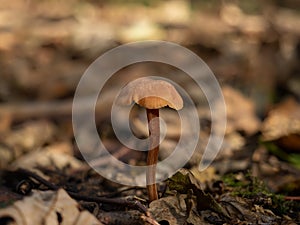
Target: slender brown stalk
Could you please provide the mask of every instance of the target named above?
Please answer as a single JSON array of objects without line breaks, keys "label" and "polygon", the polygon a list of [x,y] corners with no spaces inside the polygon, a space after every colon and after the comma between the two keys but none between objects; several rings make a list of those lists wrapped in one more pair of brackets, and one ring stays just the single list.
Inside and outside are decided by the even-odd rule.
[{"label": "slender brown stalk", "polygon": [[[157,189],[155,181],[156,181],[156,166],[158,159],[159,147],[160,135],[159,114],[159,109],[147,109],[148,127],[149,128],[150,144],[147,159],[147,164],[148,168],[146,172],[146,178],[147,188],[149,199],[150,202],[158,199],[158,196]],[[149,121],[153,120],[151,123]]]}]

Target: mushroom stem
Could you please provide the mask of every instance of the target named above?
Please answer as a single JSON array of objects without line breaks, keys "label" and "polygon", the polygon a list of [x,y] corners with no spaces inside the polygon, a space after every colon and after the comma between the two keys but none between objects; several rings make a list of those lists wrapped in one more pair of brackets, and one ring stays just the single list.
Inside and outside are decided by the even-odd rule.
[{"label": "mushroom stem", "polygon": [[158,199],[158,196],[157,189],[155,181],[156,181],[156,165],[158,160],[159,146],[160,138],[160,134],[159,113],[159,109],[147,109],[148,127],[149,131],[150,143],[147,159],[147,165],[148,167],[146,173],[146,178],[147,188],[149,199],[150,202]]}]

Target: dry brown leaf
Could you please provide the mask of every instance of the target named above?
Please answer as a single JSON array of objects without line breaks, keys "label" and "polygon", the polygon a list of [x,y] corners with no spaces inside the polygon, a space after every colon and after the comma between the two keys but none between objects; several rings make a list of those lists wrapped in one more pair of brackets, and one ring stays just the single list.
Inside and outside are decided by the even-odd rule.
[{"label": "dry brown leaf", "polygon": [[10,219],[14,221],[16,225],[54,225],[58,224],[65,225],[102,225],[93,215],[86,211],[79,211],[77,202],[68,195],[65,190],[61,189],[56,192],[52,191],[39,192],[39,191],[34,193],[32,196],[24,198],[24,199],[16,202],[11,206],[7,208],[0,210],[0,219],[2,218]]},{"label": "dry brown leaf", "polygon": [[38,166],[47,167],[53,167],[57,168],[62,169],[67,166],[69,166],[72,168],[77,169],[82,167],[84,164],[73,156],[73,148],[71,143],[65,142],[60,143],[55,143],[42,149],[35,151],[29,153],[17,159],[12,165],[13,168],[22,168],[31,170]]},{"label": "dry brown leaf", "polygon": [[254,35],[261,35],[265,32],[266,32],[268,28],[268,24],[264,17],[259,15],[250,15],[246,14],[235,4],[230,3],[232,4],[226,4],[221,8],[220,12],[220,16],[223,21],[230,26],[232,26],[238,29],[249,36]]},{"label": "dry brown leaf", "polygon": [[295,99],[290,98],[277,105],[274,109],[270,111],[268,116],[264,121],[262,127],[262,135],[264,141],[272,141],[276,140],[280,146],[288,149],[295,150],[300,150],[300,105]]},{"label": "dry brown leaf", "polygon": [[187,214],[187,210],[185,201],[187,197],[187,195],[183,194],[184,195],[174,196],[170,196],[151,202],[149,211],[150,211],[153,216],[158,222],[163,223],[163,221],[168,222],[168,224],[177,225],[179,225],[186,224],[187,220],[189,223],[187,224],[200,225],[205,225],[209,223],[204,222],[202,218],[196,213],[196,209],[194,204],[188,216]]},{"label": "dry brown leaf", "polygon": [[53,138],[55,131],[55,126],[51,123],[45,120],[41,120],[39,121],[29,122],[22,124],[22,126],[17,129],[7,134],[5,138],[4,139],[4,143],[13,148],[19,148],[22,154],[23,153],[24,153],[35,149],[42,146],[43,145],[48,142]]},{"label": "dry brown leaf", "polygon": [[[254,134],[260,130],[261,122],[256,114],[255,106],[253,101],[245,96],[237,90],[229,86],[223,86],[222,90],[226,106],[227,119],[226,124],[226,131],[225,136],[222,147],[222,151],[218,154],[218,158],[227,158],[233,156],[235,152],[241,150],[244,146],[246,142],[245,136],[250,136]],[[214,124],[216,124],[216,132],[222,131],[222,127],[218,127],[222,122],[218,123],[218,121]]]},{"label": "dry brown leaf", "polygon": [[22,124],[22,126],[15,130],[5,133],[5,136],[1,139],[2,144],[0,146],[0,169],[5,167],[14,160],[22,155],[35,150],[41,147],[45,144],[53,139],[55,131],[55,127],[52,123],[42,120],[41,121],[29,122]]},{"label": "dry brown leaf", "polygon": [[251,135],[255,133],[259,130],[260,126],[260,121],[255,113],[255,106],[253,102],[238,91],[228,86],[224,86],[222,89],[225,100],[226,105],[227,117],[227,128],[226,133],[230,133],[234,131],[244,131],[247,135]]}]

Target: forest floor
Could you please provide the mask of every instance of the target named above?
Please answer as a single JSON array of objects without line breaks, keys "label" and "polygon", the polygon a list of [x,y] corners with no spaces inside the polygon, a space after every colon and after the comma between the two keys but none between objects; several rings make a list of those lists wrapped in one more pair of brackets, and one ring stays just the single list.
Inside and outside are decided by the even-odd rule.
[{"label": "forest floor", "polygon": [[[215,1],[128,1],[49,1],[4,1],[0,1],[0,219],[0,224],[36,225],[45,224],[200,224],[300,224],[300,12],[300,4],[296,1],[287,1],[279,5],[273,1],[238,1],[220,4]],[[118,90],[128,82],[142,76],[164,76],[180,85],[194,102],[201,129],[195,150],[182,169],[158,184],[159,199],[149,203],[146,187],[128,184],[135,175],[118,172],[108,159],[102,157],[86,162],[83,151],[94,151],[95,145],[88,130],[83,131],[84,150],[77,145],[72,122],[72,106],[76,89],[84,73],[97,58],[109,50],[124,44],[143,40],[162,40],[176,43],[194,52],[208,65],[220,85],[226,106],[227,124],[220,150],[207,169],[200,171],[199,165],[213,129],[222,130],[220,121],[213,121],[205,95],[190,77],[178,68],[158,62],[146,62],[136,63],[119,70],[106,82],[100,93],[95,115],[96,128],[103,144],[115,159],[130,165],[139,166],[146,164],[146,153],[128,148],[117,139],[111,124],[111,107]],[[169,158],[183,134],[188,134],[192,128],[179,126],[177,111],[162,108],[161,114],[168,128],[160,148],[159,160]],[[147,138],[146,112],[135,105],[130,116],[130,126],[134,134],[140,138]],[[91,93],[97,84],[90,81],[82,92],[86,96]],[[106,65],[109,69],[117,62],[117,58]],[[178,56],[179,65],[185,57]],[[94,170],[96,164],[101,171]],[[104,71],[97,71],[101,77]]]}]

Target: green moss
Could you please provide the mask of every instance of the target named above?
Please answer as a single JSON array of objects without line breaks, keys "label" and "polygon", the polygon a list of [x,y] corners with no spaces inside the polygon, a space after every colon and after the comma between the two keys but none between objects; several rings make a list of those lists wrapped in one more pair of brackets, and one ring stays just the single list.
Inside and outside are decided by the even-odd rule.
[{"label": "green moss", "polygon": [[241,187],[243,186],[243,182],[239,180],[236,178],[236,174],[228,174],[224,175],[222,179],[224,183],[228,186],[233,187]]},{"label": "green moss", "polygon": [[255,204],[263,206],[263,207],[271,210],[275,213],[281,215],[287,213],[290,209],[294,207],[293,202],[285,201],[284,196],[282,195],[276,194],[270,191],[267,187],[264,182],[255,177],[251,176],[250,174],[246,174],[243,180],[236,179],[237,175],[233,174],[228,174],[230,175],[225,175],[222,179],[226,186],[228,188],[232,189],[231,192],[232,195],[241,197],[249,199]]}]

